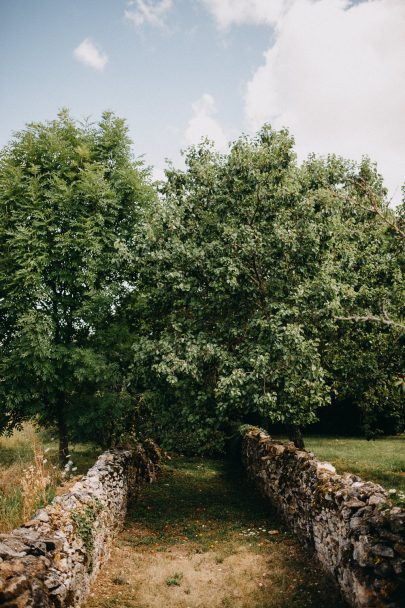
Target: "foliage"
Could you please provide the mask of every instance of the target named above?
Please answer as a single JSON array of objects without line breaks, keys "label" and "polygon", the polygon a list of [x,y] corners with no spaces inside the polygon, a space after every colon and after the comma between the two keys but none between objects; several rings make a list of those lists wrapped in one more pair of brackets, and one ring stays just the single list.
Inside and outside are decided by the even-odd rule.
[{"label": "foliage", "polygon": [[[135,338],[133,374],[151,388],[145,401],[159,429],[163,419],[166,428],[192,432],[203,444],[209,435],[235,421],[259,416],[273,423],[305,425],[316,421],[318,408],[345,395],[360,406],[374,398],[381,408],[394,394],[393,382],[400,372],[400,348],[401,324],[384,322],[400,315],[401,298],[400,247],[395,230],[367,205],[370,192],[384,219],[391,213],[384,205],[384,187],[373,165],[366,158],[360,165],[332,156],[322,159],[311,157],[301,166],[297,165],[292,137],[284,130],[277,132],[266,126],[253,138],[242,137],[234,143],[227,155],[218,155],[208,142],[187,151],[185,171],[169,169],[158,209],[151,221],[151,236],[139,275],[145,300],[146,330]],[[371,315],[381,322],[353,322],[353,315]],[[351,386],[352,373],[359,373],[359,386]]]},{"label": "foliage", "polygon": [[167,586],[180,586],[182,581],[183,577],[182,573],[175,572],[174,574],[166,578],[166,582],[165,580]]},{"label": "foliage", "polygon": [[10,431],[24,420],[36,417],[44,425],[56,424],[59,428],[62,460],[67,458],[67,435],[75,430],[82,436],[84,428],[92,428],[101,441],[110,442],[114,433],[113,411],[117,420],[125,416],[133,399],[123,381],[128,345],[123,307],[133,288],[128,281],[127,267],[134,247],[134,230],[142,211],[155,197],[147,182],[147,172],[131,156],[129,139],[124,121],[107,112],[98,124],[78,124],[63,110],[56,120],[42,124],[32,122],[0,152],[0,319],[1,347],[0,372],[1,430]]},{"label": "foliage", "polygon": [[208,141],[187,150],[184,170],[169,169],[158,196],[141,164],[132,160],[125,122],[106,112],[98,124],[76,124],[64,110],[54,122],[28,125],[0,154],[0,403],[0,431],[8,432],[28,418],[59,427],[61,461],[67,459],[67,436],[109,445],[133,434],[156,437],[167,448],[184,452],[223,452],[230,428],[238,422],[295,427],[315,423],[320,408],[331,403],[337,412],[349,407],[368,437],[404,428],[403,378],[403,247],[404,203],[394,212],[385,202],[385,189],[375,167],[366,158],[359,164],[332,156],[297,163],[293,139],[286,130],[275,131],[266,125],[254,138],[240,137],[223,156],[216,152]]},{"label": "foliage", "polygon": [[94,501],[94,505],[87,505],[84,509],[72,511],[71,516],[72,519],[75,524],[77,533],[82,540],[88,554],[91,554],[94,548],[94,538],[93,534],[94,526],[97,516],[102,508],[101,502]]}]

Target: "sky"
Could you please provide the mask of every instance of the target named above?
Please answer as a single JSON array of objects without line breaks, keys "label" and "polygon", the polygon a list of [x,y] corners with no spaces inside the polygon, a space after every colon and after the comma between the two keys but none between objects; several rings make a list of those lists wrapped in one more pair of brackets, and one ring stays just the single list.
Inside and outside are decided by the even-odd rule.
[{"label": "sky", "polygon": [[356,160],[367,154],[376,163],[388,188],[393,205],[401,200],[401,187],[405,180],[405,0],[0,0],[0,147],[28,122],[52,119],[62,107],[68,107],[74,117],[98,119],[104,110],[112,110],[127,120],[136,155],[152,166],[156,177],[162,177],[166,158],[181,167],[181,150],[207,136],[214,141],[220,151],[225,152],[229,143],[242,133],[254,133],[266,121],[276,128],[287,127],[295,137],[298,156],[301,161],[311,152],[322,155],[334,153]]}]

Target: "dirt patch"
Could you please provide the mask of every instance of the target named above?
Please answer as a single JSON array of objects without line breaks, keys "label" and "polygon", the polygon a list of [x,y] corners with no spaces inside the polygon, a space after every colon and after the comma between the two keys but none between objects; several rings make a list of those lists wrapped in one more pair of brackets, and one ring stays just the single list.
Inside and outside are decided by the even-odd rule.
[{"label": "dirt patch", "polygon": [[117,540],[109,562],[99,575],[85,608],[292,608],[344,608],[335,585],[312,562],[280,523],[275,513],[270,510],[268,504],[232,470],[228,470],[226,464],[216,461],[180,460],[166,467],[158,483],[147,487],[130,507],[127,527]]}]

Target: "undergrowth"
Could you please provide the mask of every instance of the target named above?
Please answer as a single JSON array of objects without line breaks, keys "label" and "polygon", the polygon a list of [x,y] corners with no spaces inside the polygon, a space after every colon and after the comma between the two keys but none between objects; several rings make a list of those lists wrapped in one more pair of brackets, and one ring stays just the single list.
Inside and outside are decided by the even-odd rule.
[{"label": "undergrowth", "polygon": [[65,481],[72,474],[84,474],[94,462],[97,456],[97,452],[92,445],[80,445],[72,446],[71,456],[71,463],[68,473],[60,471],[58,467],[57,442],[47,433],[39,433],[33,425],[27,423],[21,431],[15,431],[10,437],[0,437],[0,532],[6,532],[20,525],[34,514],[36,510],[46,505],[52,500],[59,485]]}]

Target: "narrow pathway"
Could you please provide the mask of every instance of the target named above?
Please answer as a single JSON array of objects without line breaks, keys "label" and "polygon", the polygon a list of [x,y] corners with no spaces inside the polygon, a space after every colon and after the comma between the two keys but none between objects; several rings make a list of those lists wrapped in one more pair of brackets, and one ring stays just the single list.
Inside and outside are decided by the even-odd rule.
[{"label": "narrow pathway", "polygon": [[179,458],[164,467],[158,483],[142,488],[140,496],[130,504],[126,527],[116,541],[110,560],[97,579],[85,608],[326,608],[345,608],[334,585],[316,566],[310,557],[302,551],[297,542],[282,526],[279,519],[266,502],[244,480],[240,473],[223,461]]}]

